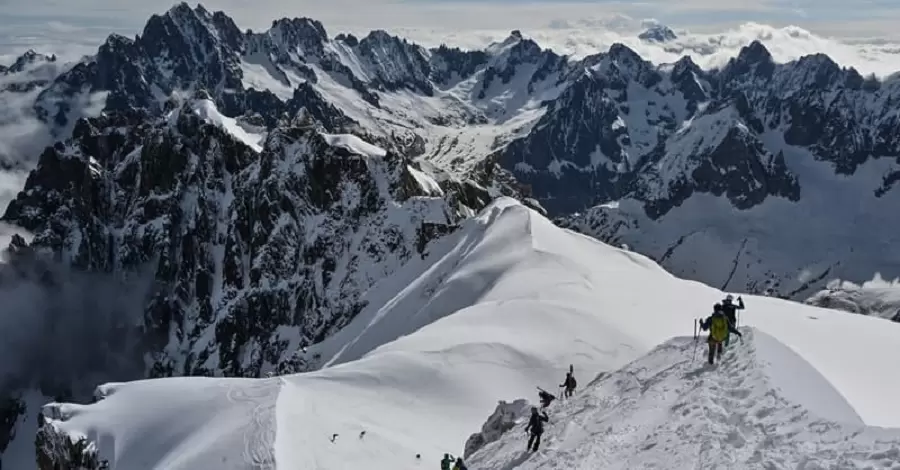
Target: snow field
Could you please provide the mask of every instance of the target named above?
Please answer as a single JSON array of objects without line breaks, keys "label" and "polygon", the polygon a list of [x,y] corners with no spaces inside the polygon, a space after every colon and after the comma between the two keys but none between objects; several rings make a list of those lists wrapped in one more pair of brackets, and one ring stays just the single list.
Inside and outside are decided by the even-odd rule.
[{"label": "snow field", "polygon": [[[700,421],[681,420],[692,433],[706,432],[707,453],[727,468],[773,446],[756,464],[794,462],[799,440],[811,439],[825,455],[845,448],[860,461],[877,461],[852,442],[842,444],[807,427],[836,419],[860,430],[864,425],[900,426],[900,407],[892,393],[900,387],[900,374],[892,364],[900,353],[900,324],[773,299],[746,296],[742,322],[760,331],[747,336],[742,356],[728,356],[718,371],[722,381],[699,387],[705,376],[687,377],[686,355],[693,345],[671,337],[690,335],[694,318],[707,315],[724,293],[704,285],[675,278],[647,258],[554,226],[549,220],[509,198],[500,198],[454,233],[431,244],[427,260],[414,260],[372,288],[366,296],[370,305],[339,333],[306,352],[321,355],[323,370],[263,380],[185,378],[142,381],[116,385],[108,398],[88,406],[62,405],[55,425],[71,433],[90,436],[113,469],[186,469],[259,468],[366,469],[433,468],[445,452],[461,455],[465,441],[501,401],[524,397],[537,400],[535,385],[554,392],[572,363],[582,390],[598,373],[614,371],[670,341],[619,374],[618,393],[606,381],[588,408],[602,414],[574,416],[565,437],[557,437],[555,466],[519,468],[641,468],[642,462],[667,462],[662,468],[695,468],[701,436],[663,426],[682,395],[690,398],[680,407]],[[779,401],[768,396],[767,376],[802,378],[822,397],[822,404],[802,403],[827,417],[795,424],[806,413],[774,405],[804,395],[806,389],[783,386]],[[496,460],[482,456],[469,468],[516,468],[518,457],[499,453]],[[764,444],[754,430],[779,423],[807,434],[770,431],[773,441]],[[613,427],[600,445],[587,445],[588,436],[605,431],[602,424]],[[520,436],[497,444],[502,451],[525,447]],[[687,442],[695,447],[670,460],[675,442]],[[762,361],[784,365],[782,372],[764,372]],[[611,411],[601,413],[614,397],[626,397]],[[667,433],[649,448],[650,432]],[[736,412],[747,407],[768,417]],[[537,457],[533,464],[552,465]]]}]

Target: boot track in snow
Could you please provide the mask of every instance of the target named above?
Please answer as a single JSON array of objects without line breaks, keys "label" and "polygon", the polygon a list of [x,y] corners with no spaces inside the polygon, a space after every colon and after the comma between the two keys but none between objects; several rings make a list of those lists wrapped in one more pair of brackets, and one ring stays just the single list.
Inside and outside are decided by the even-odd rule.
[{"label": "boot track in snow", "polygon": [[[579,469],[630,470],[646,468],[663,469],[827,469],[900,468],[900,430],[866,426],[837,392],[810,366],[786,346],[762,332],[744,328],[744,341],[732,343],[713,367],[702,361],[692,363],[694,338],[675,338],[566,401],[552,408],[540,452],[525,456],[521,452],[523,434],[517,428],[473,455],[470,467],[485,470],[540,469]],[[829,400],[825,405],[814,401]]]}]

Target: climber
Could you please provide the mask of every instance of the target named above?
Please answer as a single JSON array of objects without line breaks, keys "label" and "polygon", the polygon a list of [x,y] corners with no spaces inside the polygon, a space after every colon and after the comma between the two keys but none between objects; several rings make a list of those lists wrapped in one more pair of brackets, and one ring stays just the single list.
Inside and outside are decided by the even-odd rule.
[{"label": "climber", "polygon": [[577,384],[571,369],[567,373],[564,382],[560,387],[565,387],[564,393],[567,398],[571,397],[574,391]]},{"label": "climber", "polygon": [[457,459],[453,468],[453,470],[467,470],[467,468],[463,462],[462,458],[457,458]]},{"label": "climber", "polygon": [[[722,307],[725,314],[731,324],[736,328],[737,326],[736,310],[743,310],[745,307],[741,297],[739,295],[737,305],[733,304],[734,297],[729,294],[724,298]],[[730,335],[726,335],[725,346],[728,346],[730,342]]]},{"label": "climber", "polygon": [[537,451],[539,447],[542,433],[543,433],[543,423],[550,421],[545,411],[539,415],[537,407],[532,407],[531,414],[528,425],[526,427],[526,431],[530,436],[528,441],[527,450]]},{"label": "climber", "polygon": [[721,358],[723,347],[722,343],[725,341],[729,333],[734,333],[740,337],[741,333],[729,322],[724,312],[723,306],[717,303],[714,307],[714,313],[709,317],[700,321],[700,327],[702,331],[710,330],[708,340],[709,348],[708,361],[711,366],[714,362],[714,358]]},{"label": "climber", "polygon": [[556,397],[548,392],[542,389],[538,388],[539,392],[539,396],[541,403],[541,408],[547,408]]},{"label": "climber", "polygon": [[445,453],[442,460],[441,461],[441,470],[451,470],[451,464],[452,460],[449,454]]}]

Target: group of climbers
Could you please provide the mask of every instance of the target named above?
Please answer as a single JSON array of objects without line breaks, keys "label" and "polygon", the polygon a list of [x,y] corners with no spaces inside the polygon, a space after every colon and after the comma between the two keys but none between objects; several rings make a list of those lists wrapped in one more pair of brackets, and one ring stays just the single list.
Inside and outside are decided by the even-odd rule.
[{"label": "group of climbers", "polygon": [[730,294],[720,303],[716,303],[713,308],[713,313],[708,317],[700,321],[700,327],[702,331],[710,330],[710,332],[707,340],[708,344],[708,362],[710,365],[714,364],[714,360],[721,358],[723,351],[723,344],[726,348],[729,345],[731,332],[741,338],[741,334],[737,329],[737,318],[736,311],[746,308],[740,295],[737,299],[738,305],[733,304],[734,297]]},{"label": "group of climbers", "polygon": [[[441,462],[441,470],[468,470],[461,458],[457,457],[454,464],[453,461],[453,457],[449,454],[445,453]],[[451,468],[451,464],[453,465]]]},{"label": "group of climbers", "polygon": [[[713,364],[715,359],[721,358],[724,347],[729,346],[731,334],[743,337],[737,328],[737,310],[744,310],[745,306],[741,296],[737,297],[737,304],[733,304],[735,299],[732,295],[727,295],[723,301],[714,305],[712,314],[708,317],[699,321],[701,331],[709,330],[708,343],[709,347],[708,358],[709,364]],[[557,397],[538,386],[541,407],[532,407],[530,417],[525,429],[528,438],[526,450],[536,452],[539,448],[544,428],[544,423],[550,422],[546,410]],[[560,397],[569,398],[573,396],[577,383],[574,377],[574,368],[571,364],[561,387]],[[455,465],[451,468],[453,457],[446,453],[441,463],[441,470],[467,470],[461,458],[457,458]]]},{"label": "group of climbers", "polygon": [[[538,393],[541,404],[541,411],[536,407],[532,407],[530,418],[525,430],[529,437],[526,450],[531,451],[538,451],[540,444],[542,435],[544,430],[543,423],[548,422],[549,418],[545,410],[556,398],[554,395],[538,387]],[[571,364],[563,383],[559,386],[562,390],[560,394],[562,397],[569,398],[573,396],[577,383],[574,377],[574,368]]]}]

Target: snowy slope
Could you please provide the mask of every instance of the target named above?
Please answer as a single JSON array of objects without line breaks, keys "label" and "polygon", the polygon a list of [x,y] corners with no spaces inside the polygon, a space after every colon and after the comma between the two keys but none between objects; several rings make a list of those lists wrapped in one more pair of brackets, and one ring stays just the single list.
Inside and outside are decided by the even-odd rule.
[{"label": "snowy slope", "polygon": [[[705,314],[723,293],[698,283],[677,279],[646,258],[553,226],[549,220],[509,199],[499,199],[453,234],[430,245],[426,260],[414,260],[367,291],[368,306],[338,334],[307,351],[328,366],[314,372],[254,380],[187,378],[150,380],[108,386],[103,400],[89,406],[51,405],[44,409],[51,429],[90,437],[113,469],[134,468],[198,469],[259,468],[432,468],[445,451],[460,455],[464,442],[500,400],[533,395],[535,385],[554,390],[569,363],[573,365],[583,387],[598,373],[612,371],[642,356],[670,338],[691,333],[692,319]],[[900,387],[900,374],[886,362],[900,353],[900,325],[769,298],[746,297],[748,309],[741,320],[774,338],[761,354],[772,354],[795,375],[817,371],[849,404],[839,411],[843,420],[872,425],[900,426],[900,408],[890,392]],[[778,341],[797,353],[806,362],[790,366]],[[677,365],[681,353],[652,357]],[[665,403],[646,396],[648,406]],[[710,431],[731,432],[715,426]]]},{"label": "snowy slope", "polygon": [[687,469],[691,468],[738,469],[838,468],[843,469],[896,468],[900,451],[900,428],[887,429],[865,425],[840,394],[796,353],[771,336],[755,329],[744,328],[744,341],[728,351],[715,368],[705,365],[702,350],[694,357],[694,343],[690,337],[672,339],[621,370],[595,382],[570,400],[551,406],[552,417],[543,438],[542,449],[533,454],[525,451],[520,425],[496,443],[489,444],[470,458],[469,467],[483,470],[516,469]]}]

